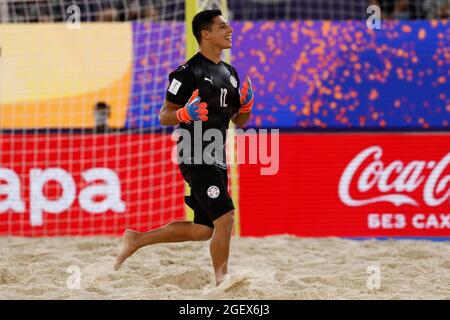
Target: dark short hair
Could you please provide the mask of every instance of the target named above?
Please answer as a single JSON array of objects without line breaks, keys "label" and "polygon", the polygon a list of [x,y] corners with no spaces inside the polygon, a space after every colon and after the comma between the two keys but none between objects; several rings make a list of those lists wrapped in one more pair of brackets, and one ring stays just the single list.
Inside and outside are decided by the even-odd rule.
[{"label": "dark short hair", "polygon": [[110,106],[106,103],[102,101],[103,102],[98,102],[95,106],[95,110],[101,111],[104,110],[110,110]]},{"label": "dark short hair", "polygon": [[213,23],[213,19],[217,16],[223,15],[222,14],[221,10],[215,9],[210,9],[212,10],[208,10],[202,11],[200,12],[195,15],[192,21],[192,27],[193,33],[196,39],[199,44],[201,43],[201,31],[204,30],[210,30],[211,26]]}]

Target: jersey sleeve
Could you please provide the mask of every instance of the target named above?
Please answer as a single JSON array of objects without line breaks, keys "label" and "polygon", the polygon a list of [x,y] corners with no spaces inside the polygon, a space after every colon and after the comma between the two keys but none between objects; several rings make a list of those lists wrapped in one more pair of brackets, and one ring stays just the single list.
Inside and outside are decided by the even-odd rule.
[{"label": "jersey sleeve", "polygon": [[237,88],[236,93],[234,96],[233,103],[232,108],[233,106],[233,114],[239,111],[240,106],[241,108],[240,99],[240,81],[239,76],[236,70],[232,66],[232,71],[233,75],[237,81]]},{"label": "jersey sleeve", "polygon": [[195,79],[193,74],[189,67],[185,66],[181,66],[176,70],[169,74],[169,85],[166,91],[165,98],[166,100],[175,104],[182,105],[186,104],[195,89]]}]

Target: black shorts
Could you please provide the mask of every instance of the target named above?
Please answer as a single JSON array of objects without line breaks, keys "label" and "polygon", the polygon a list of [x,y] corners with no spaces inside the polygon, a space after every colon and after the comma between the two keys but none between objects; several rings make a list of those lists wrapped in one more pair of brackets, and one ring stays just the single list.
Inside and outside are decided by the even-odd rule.
[{"label": "black shorts", "polygon": [[228,212],[235,209],[231,198],[228,192],[228,183],[227,170],[214,165],[197,164],[199,165],[180,165],[180,170],[182,175],[191,188],[191,195],[185,197],[185,201],[188,206],[194,210],[194,223],[203,225],[214,228],[213,221]]}]

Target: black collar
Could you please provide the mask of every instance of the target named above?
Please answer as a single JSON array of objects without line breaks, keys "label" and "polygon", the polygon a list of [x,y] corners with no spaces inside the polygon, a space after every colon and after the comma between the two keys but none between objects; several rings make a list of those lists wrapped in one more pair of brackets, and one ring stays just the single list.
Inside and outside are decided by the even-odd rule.
[{"label": "black collar", "polygon": [[201,59],[210,63],[217,66],[221,64],[223,62],[221,61],[218,63],[216,63],[205,56],[200,52],[197,53]]}]

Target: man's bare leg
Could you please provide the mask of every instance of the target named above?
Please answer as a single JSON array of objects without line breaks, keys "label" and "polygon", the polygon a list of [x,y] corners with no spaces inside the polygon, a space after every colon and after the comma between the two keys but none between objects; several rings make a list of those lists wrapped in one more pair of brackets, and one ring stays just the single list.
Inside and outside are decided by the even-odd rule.
[{"label": "man's bare leg", "polygon": [[160,228],[146,232],[139,232],[128,229],[124,232],[122,249],[116,259],[114,269],[118,270],[123,262],[130,256],[139,249],[145,246],[153,244],[188,241],[198,241],[210,239],[213,233],[213,229],[203,225],[195,224],[190,221],[174,221]]},{"label": "man's bare leg", "polygon": [[227,271],[231,236],[233,227],[234,219],[234,211],[231,211],[220,217],[214,221],[214,233],[210,245],[210,251],[214,270],[216,279],[216,287],[223,281]]}]

